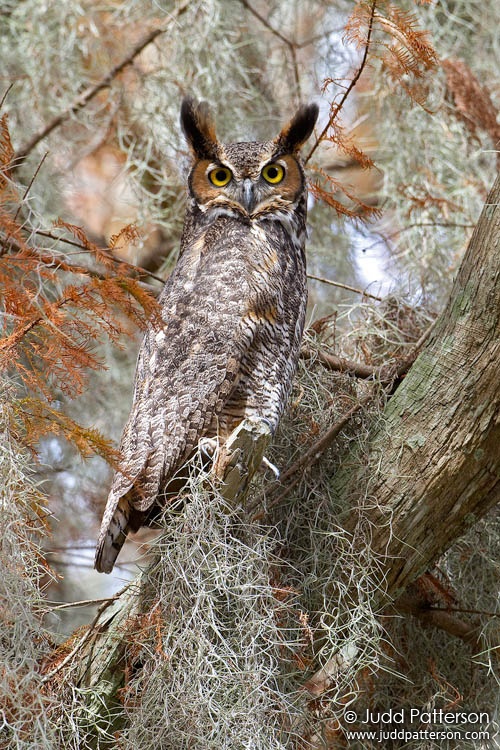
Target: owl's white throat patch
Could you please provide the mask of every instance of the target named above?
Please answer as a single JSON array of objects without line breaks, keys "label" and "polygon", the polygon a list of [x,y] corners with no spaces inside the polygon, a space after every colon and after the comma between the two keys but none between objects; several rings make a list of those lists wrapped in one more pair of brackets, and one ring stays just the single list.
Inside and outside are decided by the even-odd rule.
[{"label": "owl's white throat patch", "polygon": [[243,211],[235,206],[227,205],[219,205],[212,203],[198,205],[199,209],[206,215],[215,220],[220,217],[225,217],[241,219]]}]

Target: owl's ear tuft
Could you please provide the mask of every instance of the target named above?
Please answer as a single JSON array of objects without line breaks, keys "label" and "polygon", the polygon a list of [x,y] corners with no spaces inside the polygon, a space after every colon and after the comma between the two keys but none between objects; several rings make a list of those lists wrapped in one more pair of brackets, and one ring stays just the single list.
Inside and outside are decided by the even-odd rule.
[{"label": "owl's ear tuft", "polygon": [[280,150],[284,153],[293,153],[298,151],[310,136],[314,128],[319,112],[318,104],[312,103],[300,107],[287,125],[285,125],[276,139],[276,142]]},{"label": "owl's ear tuft", "polygon": [[195,155],[200,158],[214,159],[217,155],[217,139],[214,122],[207,102],[198,102],[193,98],[189,96],[184,98],[181,107],[181,114],[180,119],[182,128],[187,141]]}]

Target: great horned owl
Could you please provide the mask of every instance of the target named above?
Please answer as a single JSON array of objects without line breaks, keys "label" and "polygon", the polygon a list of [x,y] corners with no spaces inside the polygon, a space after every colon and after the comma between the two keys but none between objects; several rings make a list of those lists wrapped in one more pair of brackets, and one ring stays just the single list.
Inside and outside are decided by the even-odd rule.
[{"label": "great horned owl", "polygon": [[114,474],[97,545],[95,568],[109,574],[129,531],[135,531],[147,523],[175,492],[175,478],[187,460],[196,452],[200,438],[225,439],[245,417],[266,419],[274,432],[290,392],[303,330],[307,297],[304,243],[306,228],[306,185],[298,151],[311,134],[319,111],[315,104],[302,106],[272,142],[219,143],[207,104],[186,97],[181,106],[181,124],[194,159],[188,181],[189,194],[179,259],[159,298],[163,326],[148,328],[138,356],[132,409],[121,439],[122,467]]}]

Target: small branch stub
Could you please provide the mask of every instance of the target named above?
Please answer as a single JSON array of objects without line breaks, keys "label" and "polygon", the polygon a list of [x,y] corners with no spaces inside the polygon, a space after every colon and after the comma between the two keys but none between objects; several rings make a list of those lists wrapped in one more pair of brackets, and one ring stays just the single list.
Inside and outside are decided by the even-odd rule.
[{"label": "small branch stub", "polygon": [[245,419],[229,437],[225,443],[218,451],[215,459],[213,472],[220,485],[219,490],[223,497],[230,499],[241,498],[245,493],[254,474],[261,466],[265,451],[271,439],[271,430],[269,424],[263,420]]}]

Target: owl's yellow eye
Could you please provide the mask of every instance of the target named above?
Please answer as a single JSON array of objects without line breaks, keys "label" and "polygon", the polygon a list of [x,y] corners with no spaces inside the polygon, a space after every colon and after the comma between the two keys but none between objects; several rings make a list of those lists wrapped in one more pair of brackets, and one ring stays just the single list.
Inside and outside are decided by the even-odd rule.
[{"label": "owl's yellow eye", "polygon": [[280,164],[276,163],[270,163],[263,168],[261,173],[263,177],[267,182],[272,184],[276,184],[282,181],[285,173],[284,168]]},{"label": "owl's yellow eye", "polygon": [[229,169],[225,167],[220,166],[211,170],[208,174],[208,176],[212,184],[217,187],[222,187],[228,184],[232,177],[232,173]]}]

